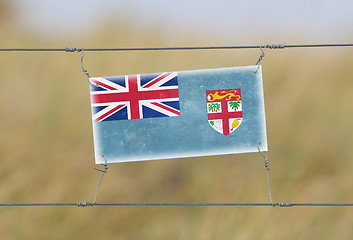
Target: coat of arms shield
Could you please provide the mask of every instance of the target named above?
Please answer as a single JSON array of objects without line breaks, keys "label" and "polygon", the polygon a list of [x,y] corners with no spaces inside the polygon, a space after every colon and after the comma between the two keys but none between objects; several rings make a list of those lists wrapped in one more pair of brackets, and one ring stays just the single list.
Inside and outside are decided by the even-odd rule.
[{"label": "coat of arms shield", "polygon": [[208,121],[211,127],[218,132],[225,135],[228,135],[237,129],[241,125],[243,118],[242,109],[241,92],[241,88],[237,89],[217,90],[210,91],[206,91],[207,103]]}]

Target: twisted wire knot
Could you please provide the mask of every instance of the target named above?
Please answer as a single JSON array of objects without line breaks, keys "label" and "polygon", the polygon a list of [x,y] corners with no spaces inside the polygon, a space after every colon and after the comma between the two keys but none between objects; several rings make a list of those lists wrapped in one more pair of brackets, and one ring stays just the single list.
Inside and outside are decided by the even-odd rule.
[{"label": "twisted wire knot", "polygon": [[86,69],[82,66],[82,70],[85,75],[86,75],[89,80],[90,76],[90,75]]},{"label": "twisted wire knot", "polygon": [[292,202],[280,202],[282,203],[278,202],[271,205],[274,207],[278,206],[281,207],[291,207],[295,204]]},{"label": "twisted wire knot", "polygon": [[255,65],[257,65],[257,67],[256,71],[253,72],[253,75],[255,75],[258,71],[260,67],[260,63],[263,59],[263,58],[265,55],[265,51],[267,48],[272,49],[283,49],[285,48],[285,44],[273,44],[271,45],[266,45],[262,47],[263,46],[260,46],[261,54],[259,57],[259,58]]},{"label": "twisted wire knot", "polygon": [[278,44],[266,45],[266,48],[273,49],[284,49],[285,47],[285,43],[281,44]]},{"label": "twisted wire knot", "polygon": [[75,48],[66,47],[65,50],[67,52],[80,52],[84,49],[80,48],[77,48],[73,47]]},{"label": "twisted wire knot", "polygon": [[265,161],[265,167],[269,170],[270,170],[269,167],[269,163],[267,158]]},{"label": "twisted wire knot", "polygon": [[75,204],[79,207],[82,207],[93,206],[93,204],[89,202],[78,202]]}]

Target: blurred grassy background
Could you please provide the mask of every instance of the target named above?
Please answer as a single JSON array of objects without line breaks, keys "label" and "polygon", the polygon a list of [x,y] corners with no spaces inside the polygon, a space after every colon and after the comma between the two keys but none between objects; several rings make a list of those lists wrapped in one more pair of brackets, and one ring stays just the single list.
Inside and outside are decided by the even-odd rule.
[{"label": "blurred grassy background", "polygon": [[[1,52],[0,57],[0,100],[1,104],[0,135],[1,168],[0,173],[0,202],[4,203],[92,201],[101,174],[94,170],[93,145],[88,84],[80,68],[80,53],[11,53]],[[272,196],[275,202],[327,202],[336,203],[353,202],[353,194],[351,188],[353,164],[351,147],[353,143],[353,111],[351,106],[353,99],[353,73],[352,64],[353,50],[349,48],[324,48],[320,49],[292,49],[267,51],[263,63],[263,70],[271,178]],[[0,207],[0,239],[350,239],[353,234],[352,208],[311,208],[307,207],[285,208],[243,207],[99,207],[89,208],[67,207]],[[266,177],[263,159],[259,154],[246,154],[211,157],[115,164],[110,165],[99,192],[97,202],[268,202]],[[86,53],[84,64],[92,76],[103,76],[253,65],[260,55],[260,50],[228,50],[220,51],[129,52]],[[141,39],[141,31],[126,19],[102,26],[98,32],[85,34],[70,40],[45,38],[13,27],[6,4],[0,7],[0,32],[2,48],[11,47],[121,47],[219,45],[220,39],[190,34],[172,40],[165,38],[158,28],[146,31]]]}]

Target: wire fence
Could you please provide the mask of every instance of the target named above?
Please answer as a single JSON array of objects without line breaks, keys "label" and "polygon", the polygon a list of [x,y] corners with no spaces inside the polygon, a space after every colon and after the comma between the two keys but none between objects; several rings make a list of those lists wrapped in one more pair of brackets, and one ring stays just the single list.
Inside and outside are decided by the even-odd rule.
[{"label": "wire fence", "polygon": [[[58,203],[0,203],[0,207],[37,207],[68,206],[86,207],[103,206],[145,206],[156,207],[160,206],[189,207],[195,206],[204,207],[215,206],[224,207],[228,206],[229,207],[353,207],[353,203],[305,203],[283,202],[272,202],[270,190],[269,175],[268,160],[265,153],[261,153],[259,149],[259,153],[265,158],[265,166],[267,170],[268,194],[269,192],[270,203],[96,203],[97,194],[102,181],[103,177],[107,170],[107,162],[104,170],[96,169],[99,171],[103,172],[94,198],[94,202]],[[263,57],[265,49],[305,48],[341,47],[353,47],[353,43],[340,44],[336,43],[331,43],[329,44],[301,44],[291,45],[283,44],[261,45],[235,46],[207,46],[185,47],[167,47],[123,48],[72,48],[68,47],[64,48],[0,48],[0,52],[82,52],[82,56],[81,60],[82,70],[88,72],[83,67],[82,63],[84,51],[162,51],[185,50],[221,50],[244,49],[261,49],[262,53],[257,64],[259,64]]]}]

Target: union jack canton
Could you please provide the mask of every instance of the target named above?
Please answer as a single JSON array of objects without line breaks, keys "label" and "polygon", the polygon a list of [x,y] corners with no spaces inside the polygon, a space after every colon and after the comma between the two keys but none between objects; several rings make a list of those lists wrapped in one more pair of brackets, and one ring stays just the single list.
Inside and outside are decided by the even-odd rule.
[{"label": "union jack canton", "polygon": [[131,75],[111,77],[104,77],[90,78],[91,82],[98,84],[99,88],[91,86],[91,100],[93,121],[98,122],[104,121],[121,120],[149,118],[167,117],[180,116],[178,81],[176,72],[171,72],[167,73],[136,75]]}]

